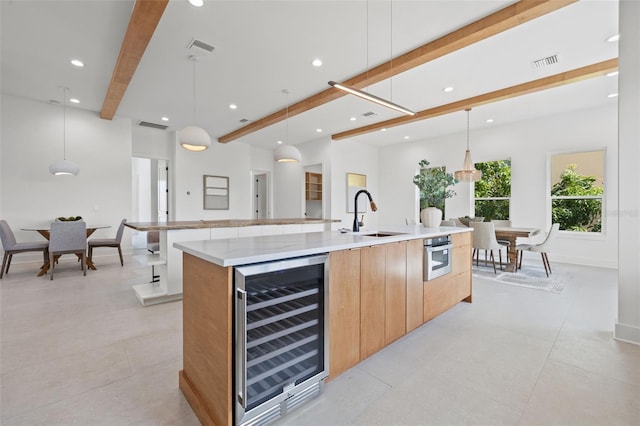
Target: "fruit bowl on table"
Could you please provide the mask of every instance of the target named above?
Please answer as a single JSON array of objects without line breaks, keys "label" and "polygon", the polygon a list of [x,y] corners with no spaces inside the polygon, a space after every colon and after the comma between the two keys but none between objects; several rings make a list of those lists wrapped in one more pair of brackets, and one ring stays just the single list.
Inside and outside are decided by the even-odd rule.
[{"label": "fruit bowl on table", "polygon": [[67,221],[77,221],[82,220],[82,217],[80,216],[70,216],[68,217],[59,217],[55,220],[64,222]]}]

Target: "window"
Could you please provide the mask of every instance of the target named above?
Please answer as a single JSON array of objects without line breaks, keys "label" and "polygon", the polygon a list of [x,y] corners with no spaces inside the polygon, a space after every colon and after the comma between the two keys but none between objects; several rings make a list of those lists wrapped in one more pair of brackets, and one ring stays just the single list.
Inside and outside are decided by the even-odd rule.
[{"label": "window", "polygon": [[591,151],[553,155],[551,159],[550,170],[551,191],[550,189],[552,223],[560,223],[560,230],[580,232],[602,232],[602,222],[604,199],[604,150]]},{"label": "window", "polygon": [[511,177],[511,160],[499,160],[480,163],[476,163],[475,167],[483,173],[481,180],[475,183],[474,193],[475,203],[475,217],[484,217],[486,222],[495,219],[508,220],[510,215]]}]

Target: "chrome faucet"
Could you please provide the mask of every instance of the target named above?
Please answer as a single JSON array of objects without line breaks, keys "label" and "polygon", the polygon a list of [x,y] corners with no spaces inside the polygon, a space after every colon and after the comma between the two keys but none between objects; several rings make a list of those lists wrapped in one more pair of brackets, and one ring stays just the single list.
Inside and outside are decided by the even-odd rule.
[{"label": "chrome faucet", "polygon": [[354,213],[353,232],[359,232],[360,224],[358,220],[358,196],[363,193],[366,194],[369,199],[372,211],[377,211],[377,207],[375,203],[372,199],[371,195],[368,191],[363,189],[358,191],[355,195],[354,200]]}]

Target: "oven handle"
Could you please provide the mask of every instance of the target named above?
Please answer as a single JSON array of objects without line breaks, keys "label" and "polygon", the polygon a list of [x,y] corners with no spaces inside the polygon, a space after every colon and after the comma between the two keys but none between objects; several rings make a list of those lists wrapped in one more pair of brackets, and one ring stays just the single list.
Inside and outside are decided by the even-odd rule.
[{"label": "oven handle", "polygon": [[442,251],[448,249],[450,249],[454,246],[451,244],[445,244],[447,245],[433,246],[425,246],[425,248],[427,252],[431,252]]},{"label": "oven handle", "polygon": [[238,400],[244,411],[246,411],[247,402],[246,398],[247,394],[247,381],[246,362],[247,364],[246,347],[247,342],[246,327],[247,292],[239,288],[236,288],[238,301],[237,306],[237,317],[238,331],[237,338],[240,344],[238,350],[238,354],[237,359],[240,376],[240,380],[238,392]]}]

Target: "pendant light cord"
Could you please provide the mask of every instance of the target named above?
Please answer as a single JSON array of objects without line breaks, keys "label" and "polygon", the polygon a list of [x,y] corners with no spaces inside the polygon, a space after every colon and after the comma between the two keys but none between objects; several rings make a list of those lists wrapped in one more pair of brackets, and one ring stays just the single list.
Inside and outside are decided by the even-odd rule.
[{"label": "pendant light cord", "polygon": [[192,73],[193,77],[193,119],[194,123],[197,122],[196,105],[196,66],[197,56],[193,55],[190,57],[193,63]]},{"label": "pendant light cord", "polygon": [[[393,70],[393,4],[393,0],[389,0],[390,10],[390,61],[391,75]],[[390,100],[393,101],[393,74],[390,78]]]},{"label": "pendant light cord", "polygon": [[66,96],[67,88],[63,86],[62,88],[63,94],[63,159],[66,160]]},{"label": "pendant light cord", "polygon": [[466,109],[467,115],[467,150],[471,149],[470,148],[469,142],[470,138],[470,124],[469,117],[471,108],[467,108],[469,109]]}]

